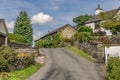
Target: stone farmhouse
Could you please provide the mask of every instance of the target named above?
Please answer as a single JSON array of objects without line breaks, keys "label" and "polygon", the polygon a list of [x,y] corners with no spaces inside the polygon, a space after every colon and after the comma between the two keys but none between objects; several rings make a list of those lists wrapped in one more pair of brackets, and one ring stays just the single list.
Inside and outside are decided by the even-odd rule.
[{"label": "stone farmhouse", "polygon": [[0,19],[0,46],[4,45],[7,46],[7,36],[8,32],[4,19]]},{"label": "stone farmhouse", "polygon": [[74,38],[73,37],[76,33],[77,32],[71,25],[67,24],[57,29],[50,32],[39,39],[35,41],[35,42],[41,39],[43,39],[43,40],[47,38],[45,37],[52,36],[53,36],[59,32],[60,32],[61,35],[63,39],[65,38],[70,39]]},{"label": "stone farmhouse", "polygon": [[99,3],[98,6],[95,10],[95,15],[86,22],[86,26],[88,26],[92,28],[93,29],[93,33],[99,33],[97,32],[105,33],[107,35],[112,35],[112,33],[108,30],[106,30],[100,27],[99,24],[105,21],[106,20],[112,19],[115,18],[118,20],[120,20],[120,6],[119,8],[107,11],[102,11],[104,10],[100,7]]}]

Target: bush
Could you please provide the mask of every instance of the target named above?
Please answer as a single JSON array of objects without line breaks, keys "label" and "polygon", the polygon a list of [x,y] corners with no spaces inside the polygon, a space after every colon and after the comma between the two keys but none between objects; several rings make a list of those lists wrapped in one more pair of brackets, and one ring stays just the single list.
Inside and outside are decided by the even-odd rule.
[{"label": "bush", "polygon": [[47,40],[44,40],[44,46],[45,48],[49,48],[53,46],[52,41],[53,41],[51,36],[49,36],[45,39]]},{"label": "bush", "polygon": [[12,66],[15,61],[16,61],[17,57],[16,58],[17,55],[14,50],[9,47],[2,46],[4,47],[0,47],[0,71],[10,71]]},{"label": "bush", "polygon": [[78,32],[88,32],[92,33],[93,32],[91,28],[87,26],[80,26],[78,30]]},{"label": "bush", "polygon": [[36,42],[35,47],[39,47],[40,48],[44,47],[44,42],[41,38],[40,40]]},{"label": "bush", "polygon": [[40,40],[36,42],[35,47],[37,47],[42,48],[42,47],[46,48],[57,47],[61,47],[62,45],[62,39],[60,34],[58,32],[57,34],[53,36],[54,37],[49,36],[44,40],[40,39]]},{"label": "bush", "polygon": [[8,40],[9,38],[10,42],[14,42],[25,43],[27,42],[26,38],[24,36],[16,34],[13,34],[9,33],[8,36]]},{"label": "bush", "polygon": [[48,37],[44,40],[40,39],[40,40],[36,42],[35,47],[39,47],[40,48],[44,47],[45,48],[49,48],[53,46],[53,42],[52,37],[48,36],[50,37]]},{"label": "bush", "polygon": [[17,54],[14,50],[9,47],[8,47],[2,46],[4,47],[0,47],[0,72],[4,72],[5,71],[6,72],[16,70],[22,69],[27,67],[31,65],[32,64],[34,64],[34,55],[32,54],[27,54],[23,53]]},{"label": "bush", "polygon": [[30,66],[30,65],[35,63],[34,60],[34,55],[32,54],[22,53],[18,53],[17,58],[17,59],[14,64],[14,66],[13,66],[15,70],[23,69],[29,66]]},{"label": "bush", "polygon": [[111,57],[113,58],[109,58],[108,62],[107,71],[107,80],[120,80],[120,58],[116,57]]},{"label": "bush", "polygon": [[53,41],[53,47],[57,48],[55,47],[61,47],[62,45],[62,38],[60,33],[58,33],[54,36]]},{"label": "bush", "polygon": [[92,39],[91,33],[87,32],[80,32],[76,34],[77,40],[81,42],[83,42],[88,41]]},{"label": "bush", "polygon": [[7,71],[8,68],[7,63],[7,62],[4,58],[0,56],[0,72],[3,71]]}]

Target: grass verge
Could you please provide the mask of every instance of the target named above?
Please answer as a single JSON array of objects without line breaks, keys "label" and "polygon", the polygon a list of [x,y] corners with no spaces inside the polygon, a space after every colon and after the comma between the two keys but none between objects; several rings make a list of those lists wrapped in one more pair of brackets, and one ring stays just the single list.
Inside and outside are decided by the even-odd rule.
[{"label": "grass verge", "polygon": [[93,62],[96,60],[91,57],[93,56],[88,55],[88,54],[81,50],[76,47],[72,46],[68,47],[67,46],[67,50],[69,50],[80,56],[81,56]]},{"label": "grass verge", "polygon": [[[34,65],[32,65],[25,69],[11,72],[6,73],[6,72],[1,73],[0,76],[0,80],[24,80],[28,77],[30,76],[38,70],[41,66],[41,64],[37,64],[37,63]],[[6,76],[5,77],[5,75],[6,75]],[[3,79],[3,77],[4,77],[4,78]]]}]

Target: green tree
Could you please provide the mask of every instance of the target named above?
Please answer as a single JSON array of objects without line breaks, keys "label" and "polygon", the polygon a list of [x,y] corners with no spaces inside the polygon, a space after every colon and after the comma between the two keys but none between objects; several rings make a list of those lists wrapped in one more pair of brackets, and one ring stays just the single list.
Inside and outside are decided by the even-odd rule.
[{"label": "green tree", "polygon": [[116,20],[110,19],[112,20],[108,20],[101,24],[102,27],[108,30],[111,30],[112,34],[116,35],[119,34],[120,34],[120,20]]},{"label": "green tree", "polygon": [[79,25],[80,26],[84,26],[86,21],[90,19],[92,16],[87,14],[83,15],[81,15],[75,18],[73,18],[73,22],[77,24],[76,26],[78,30]]},{"label": "green tree", "polygon": [[17,17],[14,29],[14,34],[19,34],[25,37],[27,41],[28,44],[31,45],[32,45],[33,37],[32,38],[33,32],[32,26],[30,20],[30,19],[26,12],[25,11],[21,11]]},{"label": "green tree", "polygon": [[88,32],[92,33],[93,32],[91,28],[87,26],[80,26],[78,30],[78,32]]}]

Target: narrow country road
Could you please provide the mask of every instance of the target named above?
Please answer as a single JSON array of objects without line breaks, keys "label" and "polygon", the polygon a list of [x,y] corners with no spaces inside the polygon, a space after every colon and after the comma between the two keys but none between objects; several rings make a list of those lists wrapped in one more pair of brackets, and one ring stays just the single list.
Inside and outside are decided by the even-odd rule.
[{"label": "narrow country road", "polygon": [[62,48],[58,48],[56,49],[43,49],[43,51],[42,51],[46,56],[46,62],[44,66],[33,75],[26,80],[103,80],[103,79],[96,66],[95,63],[93,63],[81,57],[74,54],[73,53]]}]

